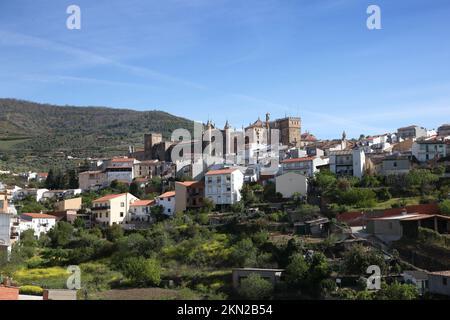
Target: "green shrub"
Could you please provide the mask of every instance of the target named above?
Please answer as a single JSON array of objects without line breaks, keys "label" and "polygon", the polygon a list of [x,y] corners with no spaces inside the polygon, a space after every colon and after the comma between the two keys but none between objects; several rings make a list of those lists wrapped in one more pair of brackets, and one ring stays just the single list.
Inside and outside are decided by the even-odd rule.
[{"label": "green shrub", "polygon": [[241,280],[241,285],[238,291],[239,295],[245,299],[256,300],[265,299],[270,298],[274,289],[272,283],[262,278],[260,275],[252,273],[245,279]]},{"label": "green shrub", "polygon": [[42,288],[38,286],[28,285],[24,285],[26,286],[21,286],[19,289],[19,293],[22,294],[27,295],[42,296],[43,294],[43,288]]}]

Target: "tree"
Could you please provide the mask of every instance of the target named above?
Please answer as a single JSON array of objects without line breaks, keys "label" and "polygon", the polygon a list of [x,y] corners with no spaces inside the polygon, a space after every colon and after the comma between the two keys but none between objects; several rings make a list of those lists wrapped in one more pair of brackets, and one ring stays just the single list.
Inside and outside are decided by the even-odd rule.
[{"label": "tree", "polygon": [[48,173],[47,177],[45,181],[45,187],[49,189],[54,189],[55,183],[55,176],[53,170],[54,169],[50,169]]},{"label": "tree", "polygon": [[447,199],[447,200],[442,201],[439,205],[439,206],[441,213],[445,214],[446,215],[450,215],[450,200]]},{"label": "tree", "polygon": [[82,218],[78,217],[74,220],[73,226],[78,229],[84,229],[85,227],[85,222]]},{"label": "tree", "polygon": [[309,267],[302,254],[295,254],[290,257],[290,261],[286,269],[285,275],[288,285],[292,287],[297,289],[304,285]]},{"label": "tree", "polygon": [[54,248],[64,247],[72,240],[74,228],[71,224],[63,221],[61,221],[56,224],[56,226],[51,229],[47,234],[50,239],[51,246]]},{"label": "tree", "polygon": [[231,260],[234,266],[242,267],[246,267],[255,266],[256,264],[257,253],[257,249],[254,245],[251,239],[245,238],[238,242],[233,246],[231,256]]},{"label": "tree", "polygon": [[269,298],[272,294],[273,290],[273,285],[269,281],[264,279],[258,274],[252,273],[247,278],[242,280],[240,287],[238,291],[239,295],[245,299],[254,300],[260,300]]},{"label": "tree", "polygon": [[122,227],[116,224],[110,226],[106,229],[105,234],[107,240],[113,242],[115,242],[122,237],[123,237],[124,233]]},{"label": "tree", "polygon": [[213,211],[215,207],[215,205],[213,201],[210,199],[206,198],[203,200],[203,204],[202,211],[206,213],[209,213]]},{"label": "tree", "polygon": [[416,286],[409,284],[402,284],[395,282],[389,285],[383,283],[380,290],[375,293],[375,298],[379,300],[414,300],[418,298],[419,294]]},{"label": "tree", "polygon": [[125,259],[122,265],[122,271],[125,276],[134,282],[139,285],[159,285],[161,278],[161,268],[158,262],[154,259],[146,259],[142,257],[132,257]]},{"label": "tree", "polygon": [[332,197],[336,187],[337,178],[336,177],[333,173],[328,170],[324,170],[319,172],[315,174],[314,181],[313,180],[314,183],[317,187],[320,194],[325,197]]},{"label": "tree", "polygon": [[245,206],[243,202],[241,201],[237,202],[233,203],[230,208],[233,213],[243,213],[245,209]]},{"label": "tree", "polygon": [[129,189],[129,193],[133,195],[138,198],[142,198],[144,193],[142,189],[137,182],[133,181],[130,185]]},{"label": "tree", "polygon": [[435,184],[439,179],[439,175],[433,174],[430,170],[426,169],[414,169],[409,172],[406,176],[406,183],[408,190],[415,193],[419,193],[422,195],[428,194],[432,190]]},{"label": "tree", "polygon": [[249,205],[253,204],[258,202],[258,198],[255,194],[254,190],[252,188],[249,184],[244,184],[241,190],[241,194],[242,200],[246,206]]},{"label": "tree", "polygon": [[375,192],[370,189],[362,188],[351,188],[351,189],[340,193],[340,203],[360,207],[372,207],[376,205],[376,196]]},{"label": "tree", "polygon": [[67,183],[67,187],[70,189],[76,189],[79,187],[79,183],[77,175],[75,170],[72,169],[67,172],[67,178],[66,176]]},{"label": "tree", "polygon": [[387,266],[384,260],[384,256],[373,249],[367,248],[361,245],[355,245],[348,251],[344,255],[343,267],[345,273],[353,275],[365,275],[368,267],[371,265],[378,265],[382,271],[387,269]]}]

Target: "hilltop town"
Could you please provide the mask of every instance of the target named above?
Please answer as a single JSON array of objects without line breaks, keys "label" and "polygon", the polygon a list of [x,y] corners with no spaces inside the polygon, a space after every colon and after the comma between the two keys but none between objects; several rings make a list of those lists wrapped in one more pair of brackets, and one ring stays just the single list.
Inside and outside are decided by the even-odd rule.
[{"label": "hilltop town", "polygon": [[[328,299],[362,300],[375,299],[425,299],[450,298],[450,124],[444,124],[434,131],[415,125],[400,128],[395,132],[348,139],[345,131],[333,140],[319,140],[310,132],[302,132],[301,117],[272,118],[268,112],[263,120],[259,118],[244,128],[236,129],[227,121],[223,128],[217,127],[212,120],[173,132],[171,138],[161,132],[142,132],[142,144],[129,146],[129,152],[113,157],[84,157],[76,168],[50,168],[45,172],[15,172],[0,168],[0,264],[0,295],[21,299],[163,299]],[[80,286],[68,286],[68,266],[78,266],[81,277]]]}]

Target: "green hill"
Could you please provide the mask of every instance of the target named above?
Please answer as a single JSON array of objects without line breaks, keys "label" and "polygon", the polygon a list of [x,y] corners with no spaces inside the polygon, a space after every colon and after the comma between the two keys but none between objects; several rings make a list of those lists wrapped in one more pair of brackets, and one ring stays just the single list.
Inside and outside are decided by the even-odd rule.
[{"label": "green hill", "polygon": [[1,154],[0,168],[16,169],[40,169],[44,170],[54,166],[67,166],[67,156],[76,157],[99,157],[126,154],[129,145],[142,146],[144,133],[155,131],[160,132],[167,138],[175,128],[185,128],[192,129],[193,125],[192,121],[172,115],[162,111],[140,111],[102,107],[90,107],[58,106],[11,99],[0,99],[0,156]]}]

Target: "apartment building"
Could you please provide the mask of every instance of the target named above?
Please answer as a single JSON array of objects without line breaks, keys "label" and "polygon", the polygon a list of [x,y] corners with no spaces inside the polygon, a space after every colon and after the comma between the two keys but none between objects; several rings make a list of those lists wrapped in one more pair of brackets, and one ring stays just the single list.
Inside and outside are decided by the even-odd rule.
[{"label": "apartment building", "polygon": [[204,182],[192,181],[186,181],[182,182],[175,182],[176,201],[175,212],[183,212],[186,210],[191,209],[195,210],[203,207],[204,193]]},{"label": "apartment building", "polygon": [[214,204],[219,205],[231,205],[241,200],[241,195],[240,191],[242,188],[244,181],[244,175],[239,169],[235,168],[224,168],[226,169],[214,170],[210,171],[206,173],[205,178],[205,197],[211,200]]},{"label": "apartment building", "polygon": [[335,151],[331,152],[329,157],[330,171],[338,175],[348,175],[358,177],[362,177],[364,173],[365,169],[365,152],[361,149],[355,149],[351,150],[347,150]]},{"label": "apartment building", "polygon": [[93,201],[93,204],[91,209],[95,216],[95,221],[100,225],[104,227],[109,226],[116,224],[123,224],[130,220],[130,210],[131,204],[139,199],[131,194],[129,193],[124,193],[120,194],[114,194],[105,196],[100,198]]},{"label": "apartment building", "polygon": [[329,159],[324,157],[309,156],[307,157],[295,158],[282,160],[281,162],[282,168],[282,172],[285,173],[291,172],[298,173],[307,177],[313,177],[315,173],[319,171],[319,166],[329,165]]}]

